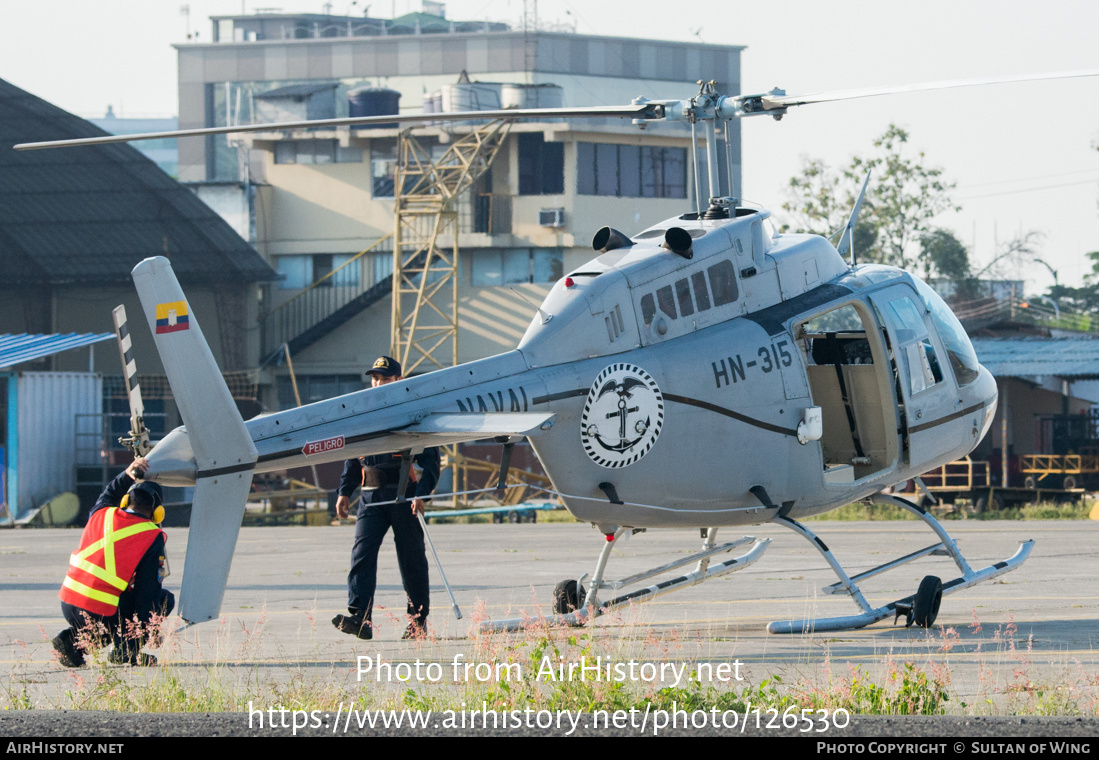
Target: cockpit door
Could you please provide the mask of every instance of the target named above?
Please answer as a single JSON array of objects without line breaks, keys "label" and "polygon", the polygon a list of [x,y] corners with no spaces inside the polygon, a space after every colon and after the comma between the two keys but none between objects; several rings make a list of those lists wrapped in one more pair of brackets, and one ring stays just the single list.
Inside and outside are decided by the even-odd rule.
[{"label": "cockpit door", "polygon": [[871,300],[886,329],[896,373],[896,384],[901,396],[898,401],[903,410],[901,418],[906,431],[909,466],[917,467],[954,446],[952,442],[942,440],[935,428],[935,421],[950,413],[955,392],[951,373],[946,370],[945,357],[937,337],[929,327],[930,323],[926,307],[915,291],[906,285],[897,285],[871,295]]}]

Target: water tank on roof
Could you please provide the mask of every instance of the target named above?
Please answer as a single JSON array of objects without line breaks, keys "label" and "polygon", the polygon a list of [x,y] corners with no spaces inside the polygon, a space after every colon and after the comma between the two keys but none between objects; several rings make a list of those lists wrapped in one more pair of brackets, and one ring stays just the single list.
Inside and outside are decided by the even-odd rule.
[{"label": "water tank on roof", "polygon": [[460,112],[490,110],[497,110],[501,108],[501,84],[484,82],[461,82],[459,83],[443,85],[441,89],[441,111],[446,112]]},{"label": "water tank on roof", "polygon": [[[363,87],[348,91],[349,117],[357,117],[390,115],[399,114],[399,101],[401,96],[399,92],[388,88],[372,87]],[[398,124],[392,123],[367,125],[370,128],[395,128]]]},{"label": "water tank on roof", "polygon": [[563,103],[562,88],[554,84],[526,84],[508,83],[502,85],[501,96],[501,108],[561,108]]}]

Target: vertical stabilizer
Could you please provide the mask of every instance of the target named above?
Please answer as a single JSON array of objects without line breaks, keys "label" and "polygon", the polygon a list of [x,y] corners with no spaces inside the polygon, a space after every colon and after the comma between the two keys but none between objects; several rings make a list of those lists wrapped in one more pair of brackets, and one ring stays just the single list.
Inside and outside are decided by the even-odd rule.
[{"label": "vertical stabilizer", "polygon": [[193,312],[166,258],[154,257],[143,260],[133,271],[134,282],[195,455],[197,474],[180,602],[179,616],[190,622],[201,622],[218,616],[253,471],[258,454]]}]

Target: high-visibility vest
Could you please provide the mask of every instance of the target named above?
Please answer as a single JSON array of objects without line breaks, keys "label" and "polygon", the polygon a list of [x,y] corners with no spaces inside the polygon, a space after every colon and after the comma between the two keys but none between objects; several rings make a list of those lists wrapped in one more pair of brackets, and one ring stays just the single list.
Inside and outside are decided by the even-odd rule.
[{"label": "high-visibility vest", "polygon": [[147,518],[111,507],[99,510],[92,515],[83,532],[79,549],[71,555],[68,572],[59,594],[61,600],[92,613],[110,616],[117,610],[120,593],[126,590],[139,563],[158,535],[164,535],[157,525]]}]

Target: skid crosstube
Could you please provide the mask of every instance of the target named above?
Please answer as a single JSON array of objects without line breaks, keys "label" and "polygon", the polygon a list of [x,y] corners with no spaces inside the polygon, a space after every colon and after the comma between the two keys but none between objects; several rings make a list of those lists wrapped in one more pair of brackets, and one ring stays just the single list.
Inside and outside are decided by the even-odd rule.
[{"label": "skid crosstube", "polygon": [[852,577],[848,576],[826,545],[816,535],[796,521],[783,517],[776,517],[774,521],[792,529],[810,541],[820,552],[840,579],[838,583],[825,588],[826,593],[847,592],[862,610],[860,614],[840,617],[779,621],[770,622],[767,629],[772,634],[825,632],[860,628],[912,609],[914,594],[875,609],[868,603],[856,582],[930,554],[947,554],[953,559],[961,572],[960,576],[942,584],[942,592],[944,596],[997,577],[1013,570],[1028,558],[1034,544],[1033,540],[1023,541],[1013,557],[977,571],[973,570],[958,549],[956,543],[937,520],[925,510],[899,497],[879,494],[871,498],[872,503],[889,504],[903,508],[915,514],[939,536],[940,542]]},{"label": "skid crosstube", "polygon": [[[661,596],[749,566],[762,557],[771,540],[746,537],[715,546],[716,528],[707,529],[703,546],[699,552],[686,557],[619,580],[603,580],[603,574],[615,542],[630,529],[620,527],[606,542],[598,560],[583,607],[575,612],[535,618],[517,618],[481,623],[479,632],[517,631],[532,625],[580,626],[619,607],[646,602]],[[599,601],[598,594],[601,589],[616,589],[635,583],[696,561],[696,568],[689,573],[621,595],[607,601]],[[743,555],[711,565],[710,558],[751,542],[753,546]],[[589,578],[586,574],[579,579],[578,586]]]}]

